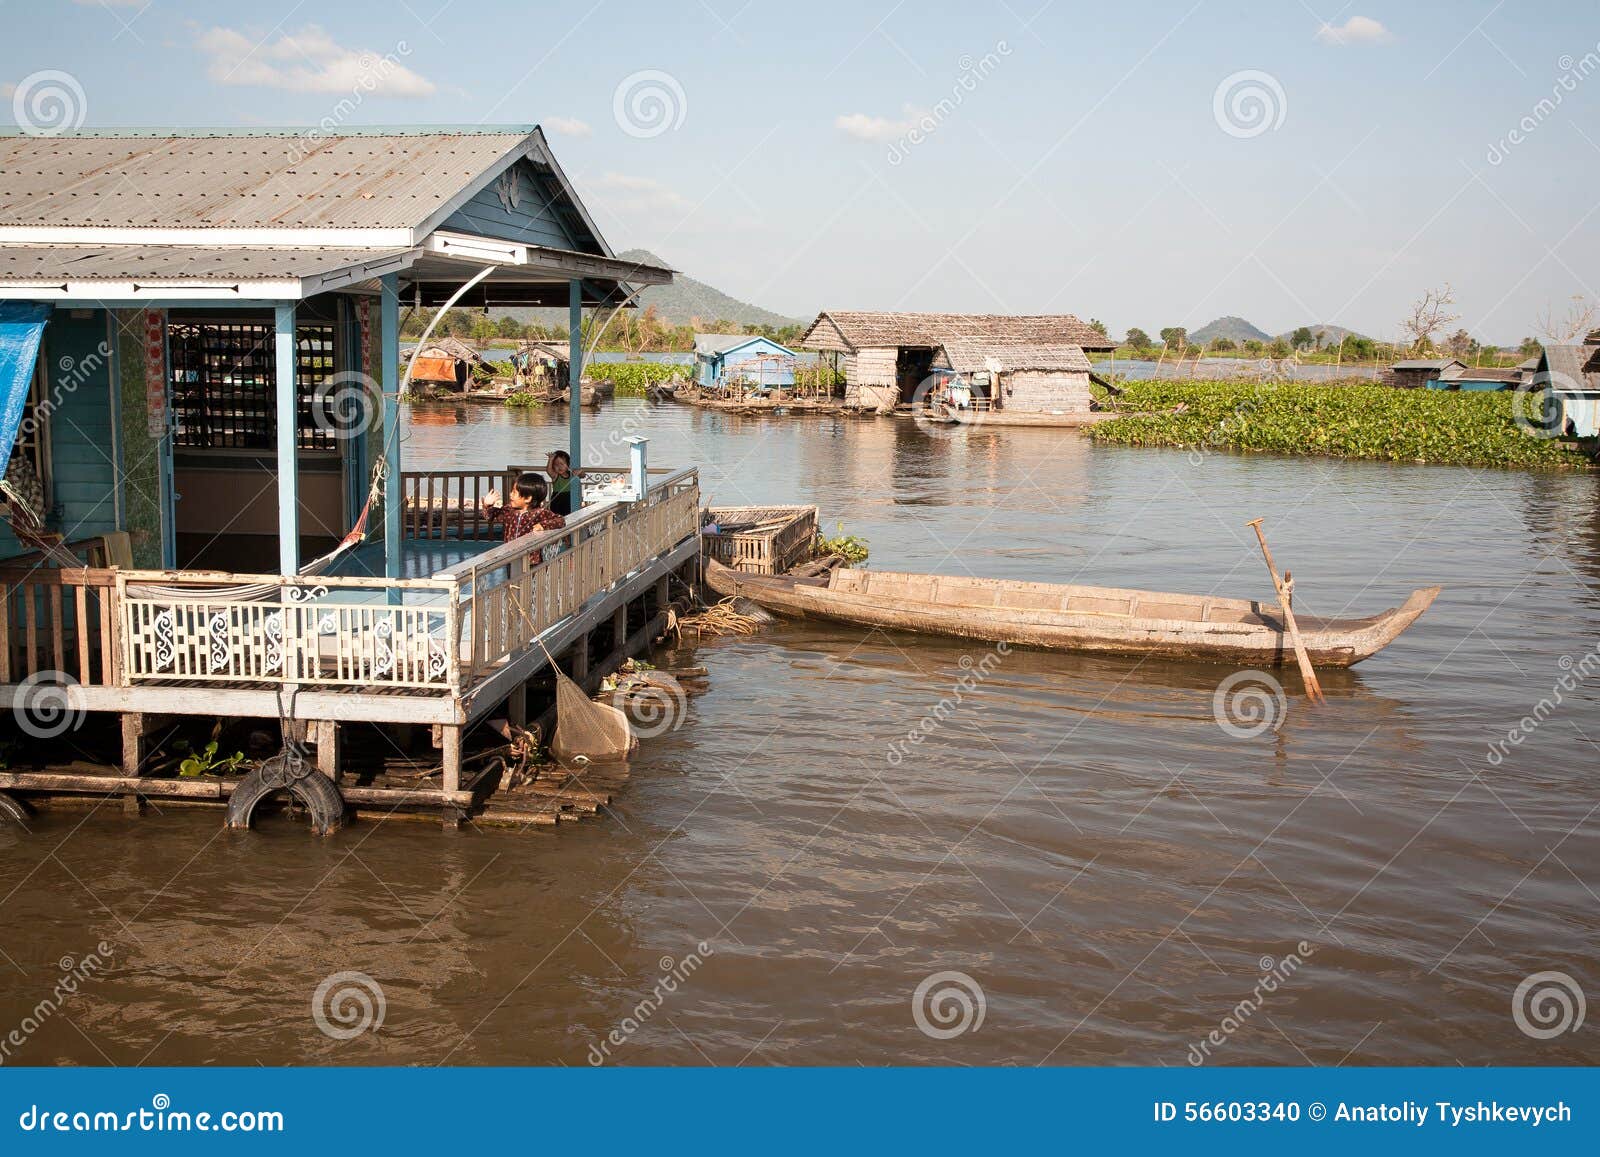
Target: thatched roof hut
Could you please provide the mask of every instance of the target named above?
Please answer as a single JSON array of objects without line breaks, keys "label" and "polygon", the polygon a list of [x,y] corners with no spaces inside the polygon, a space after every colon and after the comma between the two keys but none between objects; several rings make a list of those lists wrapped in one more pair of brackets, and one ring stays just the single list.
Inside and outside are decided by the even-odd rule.
[{"label": "thatched roof hut", "polygon": [[[1072,315],[1017,315],[827,311],[820,313],[797,344],[800,348],[843,354],[846,402],[873,409],[888,410],[911,402],[920,384],[926,380],[941,350],[949,351],[951,344],[971,343],[974,348],[1029,347],[1037,350],[1075,348],[1079,351],[1110,351],[1117,344],[1091,325]],[[1056,366],[1048,372],[1079,372]]]}]

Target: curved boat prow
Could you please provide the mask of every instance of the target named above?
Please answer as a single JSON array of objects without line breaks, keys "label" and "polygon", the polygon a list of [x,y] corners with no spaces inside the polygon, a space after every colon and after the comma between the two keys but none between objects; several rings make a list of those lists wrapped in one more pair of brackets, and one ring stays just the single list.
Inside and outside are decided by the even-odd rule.
[{"label": "curved boat prow", "polygon": [[1383,615],[1351,663],[1358,662],[1369,657],[1385,647],[1415,622],[1432,604],[1441,592],[1443,587],[1436,586],[1415,590],[1404,603]]}]

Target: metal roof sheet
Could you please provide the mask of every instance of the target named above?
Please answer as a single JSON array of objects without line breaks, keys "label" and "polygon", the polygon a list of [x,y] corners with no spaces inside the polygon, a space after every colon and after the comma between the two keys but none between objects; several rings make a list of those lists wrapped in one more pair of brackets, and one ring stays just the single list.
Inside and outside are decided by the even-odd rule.
[{"label": "metal roof sheet", "polygon": [[[698,334],[694,334],[694,347],[697,354],[713,355],[724,353],[750,343],[764,340],[771,341],[762,335],[744,334]],[[782,350],[786,348],[775,342],[770,343]]]},{"label": "metal roof sheet", "polygon": [[413,228],[530,139],[521,128],[501,131],[374,132],[335,136],[280,134],[226,135],[195,133],[0,137],[0,226],[93,226],[167,228]]},{"label": "metal roof sheet", "polygon": [[255,247],[164,245],[0,245],[0,283],[36,282],[55,283],[71,280],[213,279],[270,280],[311,277],[405,254],[410,249]]}]

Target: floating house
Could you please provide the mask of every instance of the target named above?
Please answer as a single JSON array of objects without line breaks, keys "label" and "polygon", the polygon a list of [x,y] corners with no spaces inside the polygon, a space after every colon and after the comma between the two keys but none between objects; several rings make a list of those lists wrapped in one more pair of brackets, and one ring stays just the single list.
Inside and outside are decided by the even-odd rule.
[{"label": "floating house", "polygon": [[493,369],[476,349],[457,338],[446,336],[430,340],[429,344],[415,350],[411,358],[410,373],[412,381],[463,391],[469,387],[474,375],[492,376]]},{"label": "floating house", "polygon": [[[408,470],[400,455],[400,303],[434,307],[567,306],[574,336],[586,309],[624,303],[638,286],[670,283],[671,271],[616,258],[535,126],[357,131],[98,131],[0,138],[0,450],[5,455],[0,553],[0,690],[14,703],[41,681],[67,687],[72,712],[121,716],[122,762],[118,775],[64,777],[0,770],[0,791],[207,797],[248,811],[275,783],[313,800],[292,762],[239,786],[148,779],[145,758],[155,720],[187,715],[274,720],[314,751],[337,803],[437,810],[452,823],[494,789],[463,776],[463,734],[491,713],[521,718],[528,681],[555,653],[584,671],[590,654],[630,646],[644,618],[661,613],[667,574],[698,554],[696,471],[648,472],[641,461],[588,475],[568,529],[498,544],[480,501],[514,469]],[[431,728],[444,770],[437,784],[393,793],[340,779],[340,732],[349,723]],[[568,441],[573,462],[582,461],[577,406]]]},{"label": "floating house", "polygon": [[[950,341],[975,350],[1031,346],[1041,350],[1075,347],[1086,360],[1086,353],[1110,351],[1116,344],[1090,325],[1071,315],[1027,316],[827,311],[820,313],[797,344],[802,348],[842,355],[847,404],[883,411],[911,405],[918,391],[930,377]],[[1059,403],[1043,396],[1048,390],[1045,378],[1018,378],[1023,387],[1018,406],[1035,405],[1055,410],[1069,403],[1079,370],[1056,367],[1048,370],[1019,367],[995,373],[1066,375],[1048,383],[1062,388]],[[1006,405],[1003,389],[994,395],[997,406]]]},{"label": "floating house", "polygon": [[764,336],[697,333],[694,338],[697,383],[705,389],[765,392],[775,388],[789,388],[794,385],[796,356],[794,351]]},{"label": "floating house", "polygon": [[529,388],[543,390],[566,390],[569,385],[569,349],[553,341],[527,339],[520,342],[513,355],[512,362],[518,388]]},{"label": "floating house", "polygon": [[1582,345],[1552,345],[1544,347],[1531,386],[1543,393],[1546,428],[1559,436],[1576,439],[1600,439],[1600,329],[1589,332]]},{"label": "floating house", "polygon": [[948,367],[959,379],[958,391],[965,394],[965,402],[977,410],[991,409],[1022,413],[1088,413],[1091,408],[1090,377],[1092,365],[1081,347],[1073,344],[1006,343],[949,338],[941,345],[935,369]]},{"label": "floating house", "polygon": [[1437,358],[1433,359],[1409,359],[1396,362],[1391,366],[1387,376],[1389,384],[1399,388],[1425,388],[1435,383],[1454,381],[1469,369],[1464,362],[1454,358]]}]

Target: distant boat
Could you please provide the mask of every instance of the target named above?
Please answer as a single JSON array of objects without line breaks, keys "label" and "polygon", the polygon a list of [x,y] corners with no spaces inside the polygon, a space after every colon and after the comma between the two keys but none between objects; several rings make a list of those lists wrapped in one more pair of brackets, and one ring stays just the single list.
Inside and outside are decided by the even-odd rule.
[{"label": "distant boat", "polygon": [[[1080,651],[1252,665],[1281,665],[1295,659],[1277,604],[1250,600],[1101,587],[845,569],[817,578],[744,574],[708,558],[705,581],[721,596],[742,596],[775,613],[894,630],[992,642],[1052,651]],[[1301,613],[1296,616],[1302,638],[1314,665],[1346,668],[1369,657],[1393,641],[1429,607],[1442,589],[1437,586],[1417,590],[1400,606],[1366,618],[1321,618]]]}]

